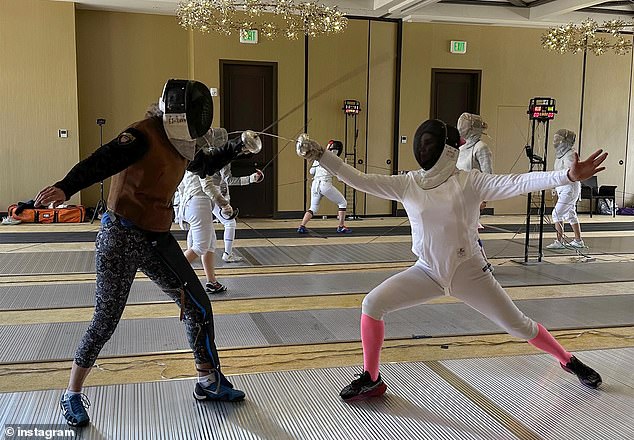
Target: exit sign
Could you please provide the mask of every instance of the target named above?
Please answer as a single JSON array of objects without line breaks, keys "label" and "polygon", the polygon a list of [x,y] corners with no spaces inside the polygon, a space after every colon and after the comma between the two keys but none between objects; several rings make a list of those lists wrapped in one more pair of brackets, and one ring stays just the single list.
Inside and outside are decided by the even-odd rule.
[{"label": "exit sign", "polygon": [[467,49],[467,42],[465,41],[451,41],[450,44],[450,49],[451,53],[464,54],[466,53]]},{"label": "exit sign", "polygon": [[241,30],[240,33],[240,43],[253,44],[257,44],[258,42],[258,31],[253,29],[254,30]]}]

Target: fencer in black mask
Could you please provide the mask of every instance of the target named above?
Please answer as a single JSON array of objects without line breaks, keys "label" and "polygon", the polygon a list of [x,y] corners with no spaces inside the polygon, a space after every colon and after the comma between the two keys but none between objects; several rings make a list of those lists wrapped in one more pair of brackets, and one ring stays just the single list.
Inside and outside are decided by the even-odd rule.
[{"label": "fencer in black mask", "polygon": [[454,127],[448,127],[443,121],[436,119],[426,121],[420,125],[414,135],[413,150],[414,155],[421,168],[417,173],[417,179],[420,186],[424,189],[429,189],[434,188],[445,182],[456,170],[456,165],[459,153],[458,147],[459,139],[459,135]]},{"label": "fencer in black mask", "polygon": [[63,415],[71,426],[82,426],[90,423],[81,389],[102,348],[114,332],[121,317],[137,269],[142,271],[179,305],[200,380],[194,388],[194,397],[199,400],[237,401],[244,399],[245,393],[234,388],[221,372],[216,346],[211,303],[198,277],[185,258],[179,245],[170,232],[173,214],[172,198],[187,169],[192,168],[201,176],[211,175],[241,155],[250,154],[245,141],[257,144],[257,135],[247,135],[203,151],[198,140],[210,131],[213,118],[213,105],[209,89],[201,82],[189,80],[171,79],[166,82],[157,109],[148,112],[143,120],[133,123],[114,139],[77,164],[62,180],[40,191],[35,200],[37,205],[60,204],[82,189],[112,176],[107,211],[102,217],[96,252],[96,306],[92,321],[75,354],[68,389],[61,398],[60,405]]},{"label": "fencer in black mask", "polygon": [[603,169],[601,165],[607,155],[600,150],[581,163],[577,157],[567,170],[510,175],[495,175],[483,173],[477,170],[465,171],[456,169],[459,141],[457,130],[438,120],[424,121],[416,131],[414,138],[414,155],[421,169],[398,175],[366,174],[349,165],[304,134],[297,139],[296,149],[299,155],[307,159],[318,160],[321,167],[350,187],[381,198],[402,203],[408,217],[412,233],[412,252],[419,258],[413,266],[385,280],[365,297],[362,304],[361,335],[363,350],[363,373],[340,391],[341,398],[347,402],[382,395],[387,388],[379,372],[379,358],[385,332],[384,316],[391,312],[424,303],[434,298],[449,295],[456,297],[489,318],[512,335],[526,340],[535,347],[555,356],[565,371],[575,374],[584,386],[595,388],[601,384],[601,376],[564,349],[544,327],[522,313],[515,305],[487,268],[486,256],[481,252],[477,230],[480,201],[485,200],[500,200],[585,179]]}]

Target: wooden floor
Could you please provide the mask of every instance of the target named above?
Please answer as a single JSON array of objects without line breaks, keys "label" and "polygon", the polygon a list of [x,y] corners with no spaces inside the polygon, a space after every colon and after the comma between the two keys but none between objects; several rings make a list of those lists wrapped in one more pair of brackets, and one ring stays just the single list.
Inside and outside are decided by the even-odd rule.
[{"label": "wooden floor", "polygon": [[[361,364],[361,347],[357,342],[244,349],[222,350],[220,354],[226,374],[231,374],[356,365]],[[421,361],[536,353],[535,349],[523,342],[504,334],[497,335],[387,341],[382,356],[382,362]],[[171,353],[158,355],[101,359],[87,381],[87,385],[134,383],[194,376],[190,353]],[[359,308],[364,294],[273,299],[226,300],[214,304],[215,314],[336,308]],[[7,365],[0,360],[0,392],[62,388],[67,385],[70,362],[52,362]],[[21,225],[0,227],[0,252],[58,252],[95,249],[91,243],[2,244],[2,233],[55,231],[61,232],[93,231],[98,229],[97,224],[56,225]],[[634,346],[634,328],[621,327],[560,332],[556,334],[570,351]],[[513,299],[549,298],[625,294],[633,293],[634,283],[595,284],[512,288],[507,290]],[[356,271],[361,277],[364,271],[388,267],[402,268],[409,266],[400,262],[349,266],[338,265],[292,266],[219,269],[219,279],[255,274],[344,271]],[[28,311],[0,311],[0,326],[13,324],[85,321],[90,319],[92,312],[90,308]],[[354,233],[334,240],[303,238],[236,240],[236,247],[295,245],[299,246],[350,243],[409,241],[409,236],[393,236],[355,237]],[[94,274],[31,276],[10,276],[0,273],[0,285],[34,283],[85,282],[94,280]],[[178,317],[178,309],[173,304],[153,304],[149,305],[128,306],[122,319]],[[239,228],[296,228],[297,220],[239,221]],[[350,222],[349,227],[383,226],[388,229],[407,222],[401,218],[384,218]],[[483,224],[500,225],[522,223],[525,219],[519,216],[492,216],[481,219]],[[585,236],[632,236],[634,229],[630,231],[592,232]],[[591,219],[582,217],[581,222],[628,221],[627,217],[614,220],[607,216],[596,216]],[[336,227],[335,220],[313,220],[310,227]],[[547,260],[553,263],[570,263],[570,257],[552,257]],[[488,234],[487,239],[508,239],[514,234]],[[555,233],[547,230],[545,244],[550,242]],[[618,262],[632,255],[612,256]],[[515,264],[499,258],[494,264]],[[451,298],[440,298],[437,302],[456,301]]]}]

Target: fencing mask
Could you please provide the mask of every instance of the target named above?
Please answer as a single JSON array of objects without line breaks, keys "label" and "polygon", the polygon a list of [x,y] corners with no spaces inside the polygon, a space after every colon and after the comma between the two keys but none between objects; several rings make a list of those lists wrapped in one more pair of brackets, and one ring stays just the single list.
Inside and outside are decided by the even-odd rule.
[{"label": "fencing mask", "polygon": [[576,139],[576,135],[573,131],[565,129],[560,129],[553,135],[553,145],[554,143],[556,157],[559,159],[563,157],[568,151],[572,149]]},{"label": "fencing mask", "polygon": [[468,142],[470,138],[475,138],[479,139],[485,132],[489,125],[483,120],[481,116],[464,112],[459,118],[457,124],[457,128],[461,136]]},{"label": "fencing mask", "polygon": [[341,141],[335,140],[330,140],[328,143],[327,148],[328,150],[336,152],[337,156],[341,156],[343,149],[343,145]]},{"label": "fencing mask", "polygon": [[456,165],[459,153],[458,146],[460,137],[456,129],[452,127],[451,133],[443,121],[435,119],[426,121],[418,127],[414,137],[414,155],[417,161],[422,168],[415,176],[419,185],[424,189],[431,189],[436,187],[445,182],[456,171]]},{"label": "fencing mask", "polygon": [[168,137],[171,142],[183,157],[192,160],[196,151],[196,144],[195,139],[204,135],[211,126],[213,115],[213,103],[209,89],[201,82],[191,80],[169,79],[164,87],[163,93],[159,101],[159,107],[163,114],[163,124]]}]

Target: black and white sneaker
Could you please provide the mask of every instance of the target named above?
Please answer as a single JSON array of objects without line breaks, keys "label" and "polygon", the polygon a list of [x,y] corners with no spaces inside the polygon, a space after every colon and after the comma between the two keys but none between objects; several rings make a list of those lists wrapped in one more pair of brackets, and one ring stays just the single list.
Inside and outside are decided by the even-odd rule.
[{"label": "black and white sneaker", "polygon": [[351,384],[344,387],[340,393],[340,397],[347,402],[368,399],[366,398],[381,396],[386,392],[387,386],[383,381],[379,375],[376,381],[372,381],[369,372],[365,371],[361,374],[358,374],[358,379],[355,379]]},{"label": "black and white sneaker", "polygon": [[207,294],[217,294],[225,292],[227,289],[225,285],[223,285],[217,281],[215,282],[207,282],[205,288],[205,290]]},{"label": "black and white sneaker", "polygon": [[580,361],[574,356],[572,356],[569,362],[565,365],[560,363],[561,367],[566,371],[577,376],[582,385],[595,389],[602,385],[602,378],[597,372]]}]

